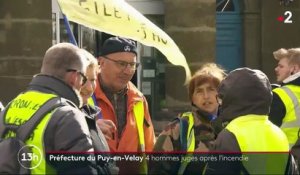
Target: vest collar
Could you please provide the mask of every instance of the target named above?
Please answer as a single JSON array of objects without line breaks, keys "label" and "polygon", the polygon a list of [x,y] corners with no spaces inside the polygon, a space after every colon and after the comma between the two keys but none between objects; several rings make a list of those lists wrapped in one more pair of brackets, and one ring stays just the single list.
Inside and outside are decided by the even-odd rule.
[{"label": "vest collar", "polygon": [[63,81],[53,76],[48,75],[38,74],[33,78],[29,85],[28,90],[38,90],[44,92],[49,92],[57,94],[59,96],[69,100],[73,102],[78,108],[80,105],[80,98],[72,88],[73,87],[71,87]]},{"label": "vest collar", "polygon": [[283,80],[283,83],[286,84],[295,80],[300,77],[300,72],[298,72],[290,76]]},{"label": "vest collar", "polygon": [[101,110],[100,108],[96,106],[93,106],[86,104],[82,106],[81,110],[85,113],[87,114],[86,117],[91,119],[94,120],[101,111]]}]

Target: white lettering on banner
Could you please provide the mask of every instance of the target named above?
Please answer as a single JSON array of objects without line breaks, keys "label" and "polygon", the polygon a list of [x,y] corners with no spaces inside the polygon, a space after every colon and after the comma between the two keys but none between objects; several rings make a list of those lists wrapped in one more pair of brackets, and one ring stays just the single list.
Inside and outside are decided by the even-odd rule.
[{"label": "white lettering on banner", "polygon": [[178,47],[175,43],[167,34],[145,17],[139,12],[123,0],[57,0],[61,8],[62,12],[66,15],[69,20],[94,29],[115,35],[130,38],[135,40],[145,45],[155,47],[163,53],[170,62],[175,65],[182,66],[185,68],[186,76],[186,80],[190,79],[191,73],[185,58]]},{"label": "white lettering on banner", "polygon": [[[79,6],[84,9],[88,11],[92,14],[102,15],[109,18],[113,18],[113,20],[120,19],[118,20],[123,20],[129,22],[130,22],[130,14],[123,13],[116,7],[115,6],[111,7],[103,3],[103,8],[99,8],[98,5],[97,1],[94,0],[94,4],[88,4],[87,0],[79,0]],[[163,36],[160,35],[146,28],[147,27],[145,23],[140,23],[136,30],[137,32],[141,34],[143,39],[152,39],[152,41],[157,42],[162,42],[163,44],[167,44],[167,39],[164,39]],[[101,13],[99,13],[99,10],[101,10]]]}]

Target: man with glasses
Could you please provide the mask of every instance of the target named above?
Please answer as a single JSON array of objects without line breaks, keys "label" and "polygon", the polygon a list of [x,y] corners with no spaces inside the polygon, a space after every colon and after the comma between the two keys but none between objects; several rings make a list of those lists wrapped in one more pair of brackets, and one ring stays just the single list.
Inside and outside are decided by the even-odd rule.
[{"label": "man with glasses", "polygon": [[[44,116],[37,125],[31,136],[26,142],[27,145],[33,145],[41,151],[41,164],[33,159],[31,164],[34,168],[30,170],[30,174],[51,174],[55,173],[62,174],[96,174],[97,170],[92,162],[77,163],[75,167],[70,165],[77,162],[68,162],[64,161],[57,163],[52,163],[45,158],[48,151],[57,152],[61,151],[66,152],[70,151],[75,152],[81,152],[94,151],[87,124],[84,115],[79,109],[82,102],[79,92],[82,86],[86,81],[85,73],[87,68],[88,62],[85,56],[78,47],[68,43],[59,43],[49,48],[45,53],[41,69],[41,73],[33,77],[32,81],[30,82],[26,91],[21,93],[14,99],[10,103],[4,111],[4,119],[1,117],[0,122],[5,121],[4,125],[9,124],[19,125],[28,121],[32,121],[33,116],[46,106],[57,106],[50,110],[43,111]],[[16,137],[8,133],[4,133],[4,137]],[[53,103],[48,103],[54,99],[58,99]],[[0,129],[0,136],[2,135],[1,128]],[[20,105],[21,102],[27,105]],[[35,152],[32,152],[36,155],[40,155]],[[52,168],[49,168],[50,164]]]},{"label": "man with glasses", "polygon": [[86,83],[87,79],[87,77],[80,71],[73,69],[68,69],[65,71],[70,72],[75,72],[79,74],[82,78],[82,82],[81,85],[84,85]]},{"label": "man with glasses", "polygon": [[[102,110],[103,118],[98,120],[97,123],[107,139],[111,152],[137,152],[152,151],[155,140],[155,135],[148,108],[147,102],[144,96],[135,86],[130,80],[131,80],[139,64],[137,61],[137,52],[136,43],[133,41],[128,39],[117,37],[113,37],[105,40],[99,60],[101,72],[99,73],[97,85],[95,92],[97,104]],[[131,174],[141,173],[145,173],[146,168],[145,164],[138,166],[135,161],[131,164],[134,167],[130,168]],[[120,174],[127,172],[130,165],[124,165],[127,163],[119,164]],[[137,172],[132,172],[135,168]]]}]

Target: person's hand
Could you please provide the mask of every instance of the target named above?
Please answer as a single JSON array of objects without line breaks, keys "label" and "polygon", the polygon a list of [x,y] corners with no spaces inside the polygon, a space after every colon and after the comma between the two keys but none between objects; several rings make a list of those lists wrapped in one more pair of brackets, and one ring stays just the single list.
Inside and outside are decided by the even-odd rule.
[{"label": "person's hand", "polygon": [[111,120],[103,119],[98,119],[96,122],[97,125],[100,129],[104,135],[107,140],[114,140],[115,136],[115,133],[117,129],[115,125]]}]

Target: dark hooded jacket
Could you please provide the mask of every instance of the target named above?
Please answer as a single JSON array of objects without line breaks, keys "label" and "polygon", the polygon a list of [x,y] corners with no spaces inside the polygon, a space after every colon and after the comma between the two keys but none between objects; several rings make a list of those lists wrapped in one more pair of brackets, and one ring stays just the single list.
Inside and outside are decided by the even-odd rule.
[{"label": "dark hooded jacket", "polygon": [[96,119],[97,115],[101,112],[101,109],[96,106],[84,105],[81,109],[86,115],[86,120],[91,134],[91,138],[93,142],[93,145],[95,152],[108,152],[110,151],[108,145],[104,136],[102,132],[97,127],[96,123]]},{"label": "dark hooded jacket", "polygon": [[222,105],[220,106],[219,117],[222,121],[223,125],[224,126],[232,120],[240,116],[251,114],[264,115],[268,115],[270,109],[270,105],[272,100],[272,96],[271,87],[268,78],[261,72],[256,72],[252,70],[246,68],[241,71],[232,71],[230,76],[225,79],[221,84],[219,88],[219,95],[222,100]]},{"label": "dark hooded jacket", "polygon": [[[91,138],[93,143],[94,151],[98,154],[102,154],[103,156],[103,152],[110,152],[109,147],[104,135],[101,130],[97,127],[96,122],[96,118],[101,111],[101,109],[96,106],[92,106],[87,104],[80,109],[86,114],[86,119],[91,136]],[[111,161],[107,162],[102,161],[97,159],[97,163],[100,167],[98,173],[101,174],[118,174],[119,170],[118,167],[116,167],[115,163]]]},{"label": "dark hooded jacket", "polygon": [[[272,97],[271,86],[268,79],[265,74],[258,70],[254,70],[247,68],[241,68],[230,72],[228,76],[222,81],[218,91],[218,96],[222,99],[222,103],[219,108],[219,115],[218,117],[222,122],[223,127],[225,128],[232,120],[242,116],[250,114],[259,115],[268,115],[270,107],[272,101]],[[241,156],[241,150],[235,135],[226,129],[223,129],[217,137],[213,151],[219,153],[229,153],[227,152],[236,153],[230,156]],[[206,173],[209,174],[241,174],[241,172],[248,174],[247,170],[242,165],[241,161],[218,161],[214,162],[209,162]]]},{"label": "dark hooded jacket", "polygon": [[[72,88],[63,81],[52,76],[46,75],[36,75],[30,83],[27,90],[30,91],[38,91],[42,93],[55,94],[63,99],[67,99],[68,103],[64,107],[60,107],[52,114],[51,118],[48,123],[44,133],[44,148],[46,153],[55,151],[72,152],[85,152],[91,150],[93,146],[87,124],[85,120],[85,116],[79,109],[80,103],[80,99]],[[92,162],[86,161],[86,162],[79,164],[75,166],[64,163],[55,163],[51,164],[56,170],[58,174],[98,174],[98,167]]]}]

